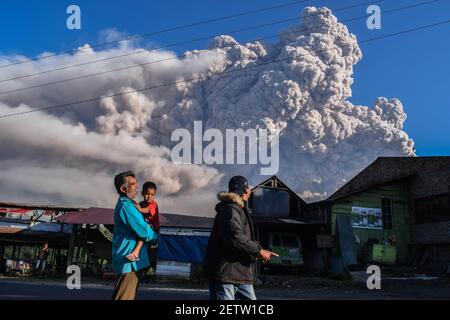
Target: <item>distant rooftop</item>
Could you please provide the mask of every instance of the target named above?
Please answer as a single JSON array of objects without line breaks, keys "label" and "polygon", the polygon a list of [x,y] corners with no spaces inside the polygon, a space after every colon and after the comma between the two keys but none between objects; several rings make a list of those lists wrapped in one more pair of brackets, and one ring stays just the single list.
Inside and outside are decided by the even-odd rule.
[{"label": "distant rooftop", "polygon": [[20,208],[32,210],[44,210],[65,211],[77,211],[83,208],[68,206],[53,205],[37,204],[24,203],[16,202],[12,202],[0,201],[0,208],[6,207],[7,208]]},{"label": "distant rooftop", "polygon": [[[114,209],[92,207],[80,212],[71,212],[63,215],[56,218],[56,220],[62,223],[77,224],[95,224],[114,225]],[[208,217],[203,217],[188,215],[165,213],[160,213],[160,225],[163,227],[193,228],[206,229],[211,229],[213,224],[214,218]]]},{"label": "distant rooftop", "polygon": [[347,195],[353,193],[368,189],[372,187],[384,184],[389,182],[401,180],[415,175],[424,165],[432,165],[437,168],[441,168],[444,170],[450,170],[450,156],[437,156],[433,157],[378,157],[375,161],[354,177],[328,198],[327,200],[334,200]]}]

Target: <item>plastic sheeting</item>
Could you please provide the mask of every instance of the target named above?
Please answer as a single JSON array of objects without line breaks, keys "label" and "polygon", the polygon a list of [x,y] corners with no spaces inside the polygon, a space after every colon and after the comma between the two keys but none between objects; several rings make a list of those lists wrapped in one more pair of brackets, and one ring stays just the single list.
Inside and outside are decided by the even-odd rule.
[{"label": "plastic sheeting", "polygon": [[28,229],[29,231],[38,232],[61,232],[69,234],[71,234],[72,230],[72,226],[68,225],[62,225],[58,223],[45,223],[41,222],[36,224]]},{"label": "plastic sheeting", "polygon": [[208,241],[208,236],[165,235],[160,235],[158,257],[158,259],[193,263],[200,264],[203,262],[204,257]]}]

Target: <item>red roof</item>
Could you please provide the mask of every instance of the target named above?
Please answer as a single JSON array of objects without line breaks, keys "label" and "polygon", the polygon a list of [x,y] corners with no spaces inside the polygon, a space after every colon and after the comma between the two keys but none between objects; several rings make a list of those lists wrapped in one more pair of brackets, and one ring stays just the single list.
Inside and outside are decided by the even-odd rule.
[{"label": "red roof", "polygon": [[[95,224],[114,225],[114,209],[92,207],[80,212],[70,212],[56,218],[56,220],[62,223],[75,224]],[[213,224],[213,218],[196,216],[185,215],[164,213],[160,213],[160,225],[163,227],[185,227],[192,228],[211,229]]]},{"label": "red roof", "polygon": [[61,223],[76,224],[95,224],[114,225],[114,209],[102,208],[92,207],[79,212],[70,212],[60,216],[55,219]]},{"label": "red roof", "polygon": [[8,213],[23,214],[28,213],[34,211],[31,209],[13,208],[0,208],[0,212],[4,213]]}]

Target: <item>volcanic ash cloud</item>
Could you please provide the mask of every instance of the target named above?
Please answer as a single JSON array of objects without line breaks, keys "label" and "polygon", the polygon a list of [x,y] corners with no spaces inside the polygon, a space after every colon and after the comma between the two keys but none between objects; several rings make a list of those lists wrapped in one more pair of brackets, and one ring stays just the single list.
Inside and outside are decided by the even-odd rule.
[{"label": "volcanic ash cloud", "polygon": [[[277,43],[254,42],[241,44],[231,36],[223,35],[212,40],[207,51],[190,51],[178,59],[172,51],[156,50],[45,74],[40,77],[25,78],[0,84],[0,91],[8,90],[154,61],[159,62],[97,76],[0,96],[0,114],[31,110],[38,107],[117,94],[177,81],[175,85],[126,94],[66,108],[2,119],[0,125],[0,166],[9,172],[1,177],[0,191],[15,201],[23,194],[28,194],[26,201],[53,202],[84,205],[113,205],[115,196],[112,181],[113,174],[126,169],[136,170],[140,181],[153,180],[160,185],[171,210],[185,212],[182,204],[171,203],[170,199],[189,194],[189,208],[195,208],[195,198],[199,196],[199,211],[205,213],[204,201],[200,197],[211,196],[211,202],[216,201],[211,193],[223,186],[226,178],[236,173],[248,175],[252,185],[264,179],[258,166],[202,165],[176,165],[170,161],[171,135],[175,129],[184,128],[192,130],[195,121],[203,121],[203,128],[234,129],[270,129],[280,133],[280,167],[278,176],[308,200],[321,198],[334,191],[348,179],[379,156],[414,156],[413,142],[403,130],[406,115],[399,100],[379,97],[372,106],[353,105],[349,100],[352,94],[353,68],[363,57],[356,38],[328,9],[309,7],[303,10],[299,26],[281,32]],[[98,51],[62,55],[2,69],[2,78],[6,79],[26,74],[142,50],[137,44],[126,42],[117,47]],[[97,192],[87,193],[83,178],[92,177]],[[27,58],[19,56],[1,56],[0,65]],[[51,168],[59,175],[49,174]]]}]

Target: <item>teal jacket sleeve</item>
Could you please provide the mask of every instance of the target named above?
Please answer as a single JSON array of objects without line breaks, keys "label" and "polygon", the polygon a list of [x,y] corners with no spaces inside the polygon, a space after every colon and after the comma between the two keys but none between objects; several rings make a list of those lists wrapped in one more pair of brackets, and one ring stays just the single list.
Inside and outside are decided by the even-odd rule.
[{"label": "teal jacket sleeve", "polygon": [[145,221],[143,217],[137,209],[131,204],[124,204],[120,214],[123,220],[129,229],[136,234],[137,237],[146,242],[154,241],[157,239],[157,235],[152,229]]}]

